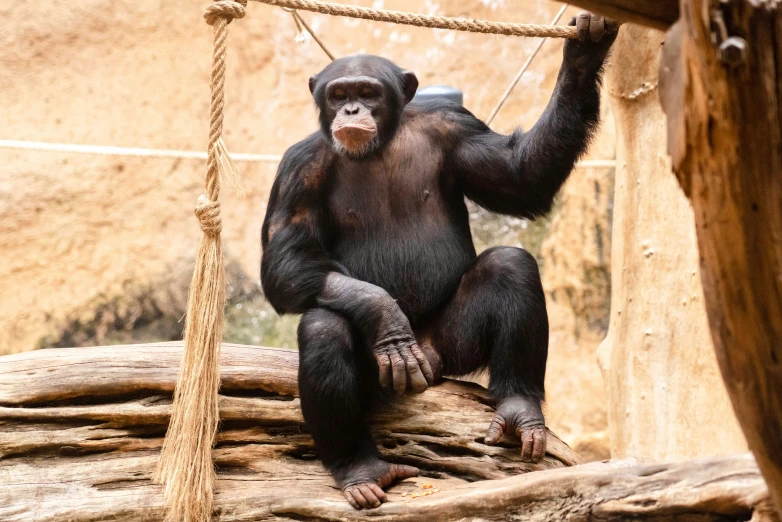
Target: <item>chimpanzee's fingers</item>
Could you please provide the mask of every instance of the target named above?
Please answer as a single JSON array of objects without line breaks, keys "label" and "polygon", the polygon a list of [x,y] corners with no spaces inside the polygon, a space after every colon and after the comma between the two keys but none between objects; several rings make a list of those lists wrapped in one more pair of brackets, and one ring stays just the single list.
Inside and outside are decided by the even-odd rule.
[{"label": "chimpanzee's fingers", "polygon": [[590,19],[590,37],[593,42],[599,42],[606,33],[605,26],[605,21],[603,16],[593,14]]},{"label": "chimpanzee's fingers", "polygon": [[606,32],[608,34],[613,34],[617,32],[619,28],[619,22],[616,20],[606,18],[605,20]]},{"label": "chimpanzee's fingers", "polygon": [[434,382],[434,374],[428,359],[426,356],[417,344],[413,344],[411,347],[411,351],[413,355],[418,362],[421,370],[425,378],[428,385],[431,386]]},{"label": "chimpanzee's fingers", "polygon": [[587,11],[581,11],[576,18],[576,25],[578,37],[578,40],[582,42],[587,40],[589,36],[590,30],[590,13]]},{"label": "chimpanzee's fingers", "polygon": [[381,386],[385,388],[389,386],[391,382],[392,377],[392,373],[391,362],[388,355],[385,353],[375,353],[375,357],[378,365],[379,373],[379,381]]},{"label": "chimpanzee's fingers", "polygon": [[489,445],[493,445],[497,443],[501,438],[505,428],[505,422],[504,418],[496,414],[490,425],[486,436],[484,440],[485,444]]},{"label": "chimpanzee's fingers", "polygon": [[410,346],[404,345],[399,347],[399,351],[403,359],[404,359],[411,390],[415,393],[421,393],[427,389],[428,385],[419,365],[419,361],[415,358],[411,350]]},{"label": "chimpanzee's fingers", "polygon": [[538,462],[544,457],[546,449],[547,443],[547,433],[545,427],[533,429],[533,450],[531,460],[534,462]]},{"label": "chimpanzee's fingers", "polygon": [[397,395],[403,395],[406,389],[407,383],[407,375],[405,362],[398,350],[392,350],[389,357],[391,361],[393,384],[393,389]]},{"label": "chimpanzee's fingers", "polygon": [[516,430],[516,434],[520,436],[522,445],[521,454],[521,458],[523,462],[532,462],[532,457],[534,444],[533,431],[529,429],[525,430],[518,427]]}]

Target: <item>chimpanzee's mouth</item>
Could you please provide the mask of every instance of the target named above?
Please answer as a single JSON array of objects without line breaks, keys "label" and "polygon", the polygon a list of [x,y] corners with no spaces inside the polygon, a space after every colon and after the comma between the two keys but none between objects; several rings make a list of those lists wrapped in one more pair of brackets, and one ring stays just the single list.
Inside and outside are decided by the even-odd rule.
[{"label": "chimpanzee's mouth", "polygon": [[377,131],[376,127],[350,123],[339,126],[331,131],[334,138],[335,146],[338,152],[345,153],[352,156],[360,156],[366,154],[374,148],[377,138]]}]

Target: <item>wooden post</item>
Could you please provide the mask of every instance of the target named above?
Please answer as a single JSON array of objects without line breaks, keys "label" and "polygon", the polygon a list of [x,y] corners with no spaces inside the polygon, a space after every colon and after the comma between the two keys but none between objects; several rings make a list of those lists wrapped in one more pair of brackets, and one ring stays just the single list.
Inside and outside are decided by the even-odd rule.
[{"label": "wooden post", "polygon": [[782,507],[782,127],[780,123],[782,76],[782,14],[776,2],[739,0],[712,3],[707,0],[683,0],[681,20],[669,31],[661,65],[662,100],[668,119],[668,142],[674,170],[693,205],[698,236],[705,296],[715,350],[736,413],[779,511]]},{"label": "wooden post", "polygon": [[[668,120],[668,148],[676,175],[693,206],[701,260],[701,273],[710,327],[717,357],[737,417],[771,491],[778,510],[782,513],[782,131],[780,120],[782,85],[782,17],[778,3],[770,0],[680,0],[679,21],[668,31],[661,66],[661,97]],[[657,8],[666,5],[663,18],[670,21],[675,9],[656,0],[577,0],[573,3],[609,14],[618,2],[633,13],[634,21],[658,27]]]},{"label": "wooden post", "polygon": [[608,397],[609,431],[613,458],[638,457],[661,461],[746,451],[747,446],[735,417],[716,362],[704,303],[693,211],[676,178],[666,151],[666,119],[659,102],[658,67],[664,32],[631,24],[624,25],[613,48],[605,82],[617,130],[617,158],[612,235],[612,288],[609,332],[598,353]]}]

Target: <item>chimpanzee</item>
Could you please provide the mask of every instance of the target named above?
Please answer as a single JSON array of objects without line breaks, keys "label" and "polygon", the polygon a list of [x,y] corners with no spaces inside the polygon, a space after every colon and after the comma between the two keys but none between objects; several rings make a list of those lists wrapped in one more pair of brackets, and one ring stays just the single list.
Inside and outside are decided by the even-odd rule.
[{"label": "chimpanzee", "polygon": [[475,256],[465,197],[494,212],[532,219],[549,212],[554,198],[588,144],[599,121],[599,92],[603,63],[617,34],[617,23],[583,11],[569,23],[577,27],[579,39],[565,41],[563,60],[553,96],[538,122],[527,132],[495,133],[466,109],[446,101],[411,103],[419,83],[415,75],[380,57],[360,55],[337,59],[308,81],[319,113],[320,130],[286,150],[272,188],[262,232],[261,280],[265,295],[278,313],[303,313],[297,334],[300,354],[299,387],[303,414],[323,464],[329,469],[352,506],[358,509],[379,506],[387,498],[382,488],[418,473],[417,468],[381,461],[365,418],[377,399],[408,391],[420,393],[444,375],[463,375],[488,367],[490,375],[489,391],[498,403],[484,442],[495,445],[504,433],[522,439],[522,459],[538,462],[545,454],[546,436],[541,406],[548,347],[548,320],[537,262],[523,248],[495,247]]}]

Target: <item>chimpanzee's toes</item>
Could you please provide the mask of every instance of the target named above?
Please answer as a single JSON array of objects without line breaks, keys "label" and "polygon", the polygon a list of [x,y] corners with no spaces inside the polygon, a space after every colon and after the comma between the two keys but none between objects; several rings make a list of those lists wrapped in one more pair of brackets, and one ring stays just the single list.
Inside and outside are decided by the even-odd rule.
[{"label": "chimpanzee's toes", "polygon": [[501,438],[506,428],[506,422],[503,416],[499,414],[496,414],[491,423],[484,439],[485,444],[490,445],[495,445]]},{"label": "chimpanzee's toes", "polygon": [[372,483],[359,484],[346,488],[343,493],[350,504],[356,509],[369,509],[378,507],[387,500],[386,495],[380,487]]},{"label": "chimpanzee's toes", "polygon": [[521,439],[522,444],[521,457],[523,462],[537,463],[542,459],[546,450],[547,434],[545,426],[537,426],[528,428],[517,428],[517,432]]},{"label": "chimpanzee's toes", "polygon": [[419,475],[419,470],[411,466],[388,463],[379,459],[372,458],[354,465],[345,470],[345,480],[342,484],[343,493],[348,502],[356,509],[366,509],[377,508],[388,498],[382,489],[397,481]]}]

